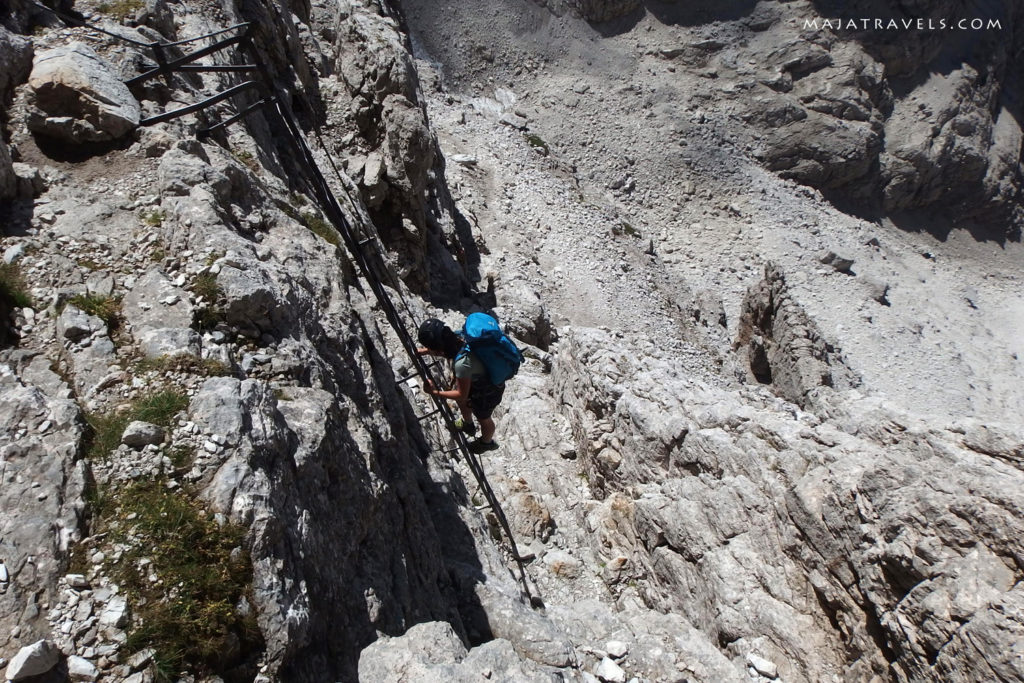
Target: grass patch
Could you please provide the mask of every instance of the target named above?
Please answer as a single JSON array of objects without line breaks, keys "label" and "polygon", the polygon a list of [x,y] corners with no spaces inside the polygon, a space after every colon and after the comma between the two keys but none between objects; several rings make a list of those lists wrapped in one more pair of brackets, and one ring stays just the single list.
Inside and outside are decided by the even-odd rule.
[{"label": "grass patch", "polygon": [[[224,314],[217,302],[223,294],[217,282],[217,276],[211,273],[203,273],[196,276],[191,285],[191,291],[204,300],[205,306],[196,309],[194,313],[193,324],[200,331],[212,330],[224,320]],[[211,254],[210,258],[216,261],[220,256]]]},{"label": "grass patch", "polygon": [[129,415],[125,413],[98,414],[86,412],[85,419],[91,432],[87,440],[86,457],[91,460],[103,460],[120,445],[122,435],[130,421]]},{"label": "grass patch", "polygon": [[0,298],[7,300],[14,307],[23,308],[32,307],[32,299],[27,291],[27,287],[19,268],[16,264],[0,263]]},{"label": "grass patch", "polygon": [[217,301],[221,294],[216,275],[209,273],[203,273],[196,276],[191,286],[191,291],[208,302],[213,303]]},{"label": "grass patch", "polygon": [[104,267],[96,261],[90,258],[84,258],[76,261],[77,265],[87,270],[92,271],[99,270]]},{"label": "grass patch", "polygon": [[336,247],[340,246],[340,236],[329,223],[319,216],[310,212],[304,212],[302,215],[302,220],[313,233],[319,236],[329,243]]},{"label": "grass patch", "polygon": [[157,209],[144,213],[142,216],[143,223],[151,227],[160,227],[162,224],[166,217],[166,212],[161,209]]},{"label": "grass patch", "polygon": [[258,173],[260,169],[260,164],[254,155],[250,152],[246,150],[233,150],[232,152],[237,159],[251,170]]},{"label": "grass patch", "polygon": [[544,156],[547,156],[550,152],[548,144],[538,135],[530,133],[525,135],[526,140],[529,145]]},{"label": "grass patch", "polygon": [[130,422],[136,420],[148,422],[164,427],[169,427],[175,415],[188,406],[188,398],[184,393],[174,390],[166,390],[150,394],[134,401],[128,410],[106,414],[86,413],[84,418],[91,429],[86,448],[86,457],[93,460],[100,460],[105,458],[120,445],[122,435]]},{"label": "grass patch", "polygon": [[75,295],[66,302],[75,306],[87,314],[100,318],[106,325],[109,330],[113,331],[119,328],[121,320],[121,304],[118,298],[90,295]]},{"label": "grass patch", "polygon": [[145,6],[142,0],[113,0],[100,3],[97,7],[97,11],[110,16],[119,20],[123,20],[130,17],[134,17],[137,12]]},{"label": "grass patch", "polygon": [[116,563],[110,565],[111,574],[128,598],[133,614],[124,651],[131,652],[153,647],[158,680],[177,681],[179,672],[186,670],[201,676],[225,672],[263,646],[253,609],[243,613],[236,606],[246,601],[251,604],[251,561],[242,548],[244,529],[233,524],[220,524],[184,492],[167,490],[160,481],[134,483],[116,491],[116,508],[100,523],[100,531],[109,531],[110,544],[127,548]]},{"label": "grass patch", "polygon": [[308,202],[305,196],[301,194],[297,193],[289,193],[289,204],[297,209],[301,209],[308,204]]},{"label": "grass patch", "polygon": [[184,393],[174,390],[167,390],[148,395],[136,401],[133,405],[131,416],[133,420],[139,420],[155,424],[164,427],[168,427],[176,414],[180,411],[186,409],[189,402],[188,398]]},{"label": "grass patch", "polygon": [[218,307],[212,306],[195,310],[193,318],[193,324],[196,329],[200,331],[207,331],[214,330],[220,323],[224,322],[224,312]]},{"label": "grass patch", "polygon": [[162,373],[171,371],[183,372],[205,376],[226,376],[231,374],[231,368],[221,361],[215,359],[201,358],[185,353],[171,355],[163,355],[156,358],[147,358],[140,360],[136,367],[140,372],[153,371]]}]

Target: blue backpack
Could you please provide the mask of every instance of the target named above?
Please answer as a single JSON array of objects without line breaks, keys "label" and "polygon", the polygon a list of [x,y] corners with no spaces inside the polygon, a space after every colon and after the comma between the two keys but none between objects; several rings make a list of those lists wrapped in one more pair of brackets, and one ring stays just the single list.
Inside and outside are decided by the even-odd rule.
[{"label": "blue backpack", "polygon": [[496,319],[484,313],[476,312],[468,315],[460,334],[467,342],[457,357],[461,357],[470,352],[474,353],[484,365],[490,380],[494,385],[499,385],[515,375],[524,359],[522,354],[509,337],[502,332]]}]

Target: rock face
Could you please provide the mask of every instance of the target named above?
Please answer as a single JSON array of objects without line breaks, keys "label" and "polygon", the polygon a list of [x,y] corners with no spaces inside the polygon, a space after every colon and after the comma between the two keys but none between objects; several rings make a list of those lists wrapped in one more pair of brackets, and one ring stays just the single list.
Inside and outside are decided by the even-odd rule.
[{"label": "rock face", "polygon": [[570,12],[592,22],[605,22],[628,14],[638,9],[642,4],[641,0],[545,0],[542,4],[558,14]]},{"label": "rock face", "polygon": [[[970,11],[954,2],[933,3],[916,11],[894,2],[847,2],[834,14],[824,12],[802,36],[767,54],[766,69],[778,69],[779,78],[763,78],[763,82],[782,94],[775,97],[792,109],[791,120],[769,130],[768,167],[820,189],[848,188],[859,194],[874,185],[886,210],[966,203],[974,211],[1002,210],[1012,216],[1013,208],[1007,200],[1012,170],[1020,164],[1021,129],[1013,110],[1019,87],[1019,67],[1009,56],[1020,47],[1015,27],[1021,19],[1012,2],[993,3]],[[871,16],[890,21],[950,29],[951,34],[938,30],[865,30],[857,18]],[[784,28],[778,24],[763,35],[780,35]],[[956,63],[949,69],[934,67]]]},{"label": "rock face", "polygon": [[[984,647],[984,658],[971,676],[1019,679],[1023,672],[1008,653],[1024,627],[1012,607],[1018,600],[1016,551],[1008,545],[1020,520],[1005,481],[1021,477],[1018,467],[986,454],[964,436],[978,429],[967,424],[940,429],[904,417],[874,400],[831,401],[841,415],[834,424],[808,414],[785,415],[785,403],[758,399],[746,389],[738,396],[669,379],[670,365],[647,361],[647,372],[662,372],[657,395],[620,381],[609,395],[601,388],[607,376],[634,377],[637,372],[617,359],[607,337],[580,330],[569,335],[554,371],[572,411],[581,456],[620,519],[618,533],[599,539],[604,551],[628,558],[625,575],[646,585],[644,601],[653,607],[679,612],[735,655],[752,653],[777,665],[780,677],[805,681],[809,671],[841,670],[846,677],[869,678],[893,667],[908,679],[955,677],[956,661],[968,640]],[[625,458],[609,471],[601,444],[615,438]],[[967,575],[973,583],[968,593],[986,598],[959,600]],[[674,386],[681,392],[674,399],[664,393]],[[792,637],[792,623],[800,623],[799,637]]]},{"label": "rock face", "polygon": [[496,639],[469,652],[447,623],[429,622],[413,626],[402,637],[380,639],[362,652],[359,663],[359,681],[388,680],[428,680],[475,681],[481,678],[537,682],[549,681],[553,672],[528,661],[519,661],[508,641]]},{"label": "rock face", "polygon": [[[0,27],[0,103],[5,109],[14,87],[26,79],[31,68],[32,56],[32,47],[29,41]],[[13,168],[10,153],[6,142],[0,142],[0,200],[12,198],[17,194],[17,178]],[[0,119],[0,125],[6,124],[6,113]]]},{"label": "rock face", "polygon": [[35,58],[29,80],[33,93],[33,108],[29,113],[27,124],[34,132],[72,143],[103,142],[123,137],[135,129],[140,121],[140,106],[128,89],[117,77],[112,67],[87,46],[81,43],[73,43],[67,47],[55,48],[39,53]]},{"label": "rock face", "polygon": [[810,319],[789,294],[783,274],[775,265],[767,264],[764,279],[750,290],[744,300],[735,348],[742,349],[747,355],[748,379],[775,387],[783,397],[799,405],[808,406],[821,392],[835,387],[848,388],[854,380],[852,373],[844,366],[839,352],[824,340]]},{"label": "rock face", "polygon": [[[264,681],[519,680],[627,681],[1024,680],[1020,661],[1024,434],[993,421],[912,417],[857,382],[826,323],[833,304],[856,290],[862,324],[905,303],[905,278],[886,299],[898,258],[873,236],[885,226],[857,224],[849,240],[820,235],[822,197],[756,165],[806,184],[910,207],[943,203],[953,161],[998,204],[1018,188],[1019,130],[994,114],[998,77],[969,89],[988,56],[915,81],[914,59],[939,59],[934,37],[906,43],[906,52],[840,31],[796,36],[791,19],[806,3],[736,3],[708,29],[703,8],[679,2],[500,2],[547,41],[508,69],[510,88],[455,96],[426,64],[422,88],[403,19],[388,2],[227,2],[221,17],[195,1],[150,2],[116,31],[195,37],[236,19],[255,21],[257,53],[305,125],[326,139],[312,154],[327,172],[326,150],[343,158],[348,177],[325,174],[358,233],[387,248],[373,266],[407,324],[490,306],[522,343],[527,359],[496,412],[499,447],[468,467],[452,447],[353,255],[338,247],[275,113],[264,109],[205,139],[196,135],[213,111],[139,131],[135,145],[40,173],[31,215],[0,246],[23,271],[37,305],[13,311],[19,345],[0,356],[0,658],[36,660],[75,680],[149,681],[158,675],[157,643],[137,642],[154,623],[136,583],[169,600],[188,588],[183,577],[160,575],[157,543],[126,499],[142,489],[196,513],[205,537],[223,540],[228,565],[245,567],[237,598],[205,606],[234,620],[209,663],[181,662],[182,677]],[[78,44],[59,48],[80,29],[43,30],[33,83],[16,94],[9,139],[26,159],[47,156],[28,129],[79,143],[127,137],[140,117],[235,81],[219,71],[154,85],[135,110],[116,85],[143,66],[138,53],[100,42],[104,61]],[[593,87],[610,107],[636,102],[615,133],[642,140],[649,125],[676,165],[645,175],[646,160],[605,145],[583,98]],[[620,36],[626,56],[583,52],[600,69],[622,64],[631,78],[597,84],[554,60],[570,27]],[[586,140],[569,152],[537,134],[538,107],[576,109],[558,120]],[[798,234],[763,231],[780,198],[801,197]],[[480,32],[467,50],[489,65],[509,54]],[[558,86],[537,97],[514,78],[547,71]],[[694,255],[703,246],[728,254],[742,242],[758,252],[708,264]],[[90,313],[89,298],[120,304],[119,326]],[[956,106],[916,90],[956,82]],[[505,513],[492,507],[472,474],[484,471]],[[453,174],[438,149],[467,143]],[[975,312],[989,289],[957,288]],[[505,17],[481,0],[468,8],[489,22]],[[781,245],[794,253],[785,266],[764,262]],[[607,180],[585,170],[591,157],[614,173]],[[767,206],[756,218],[736,185]],[[503,537],[503,521],[513,530],[519,555]]]},{"label": "rock face", "polygon": [[[57,397],[64,384],[49,368],[49,361],[43,356],[21,352],[13,360],[0,365],[0,415],[5,426],[0,436],[0,500],[4,513],[0,521],[0,547],[6,580],[0,583],[0,627],[4,633],[5,653],[16,643],[27,644],[49,635],[44,604],[57,602],[57,578],[63,575],[69,549],[81,537],[85,504],[86,469],[82,461],[75,459],[84,433],[79,410],[73,399]],[[21,635],[12,641],[9,634],[16,630]]]}]

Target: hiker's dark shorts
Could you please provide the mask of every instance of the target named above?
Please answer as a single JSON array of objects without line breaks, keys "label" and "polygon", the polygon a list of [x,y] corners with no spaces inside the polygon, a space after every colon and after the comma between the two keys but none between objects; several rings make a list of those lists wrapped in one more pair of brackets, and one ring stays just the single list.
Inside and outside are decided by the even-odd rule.
[{"label": "hiker's dark shorts", "polygon": [[485,380],[477,380],[472,382],[469,397],[470,406],[472,413],[478,420],[490,418],[494,410],[499,404],[503,396],[505,384],[495,385]]}]

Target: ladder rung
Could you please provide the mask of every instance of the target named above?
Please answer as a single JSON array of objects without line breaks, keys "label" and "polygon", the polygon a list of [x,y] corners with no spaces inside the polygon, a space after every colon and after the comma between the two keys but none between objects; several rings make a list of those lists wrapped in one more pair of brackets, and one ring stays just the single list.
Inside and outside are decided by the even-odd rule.
[{"label": "ladder rung", "polygon": [[371,242],[376,238],[373,237],[368,237],[358,242],[358,246],[363,246]]},{"label": "ladder rung", "polygon": [[440,412],[440,408],[438,408],[420,417],[417,419],[421,421],[432,416],[435,415]]},{"label": "ladder rung", "polygon": [[415,378],[419,376],[420,373],[417,371],[410,374],[399,377],[396,381],[397,384],[401,384]]},{"label": "ladder rung", "polygon": [[238,43],[242,40],[243,35],[239,35],[228,38],[184,56],[180,58],[164,64],[155,69],[151,69],[140,75],[126,81],[125,84],[131,87],[148,79],[166,72],[173,72],[177,67],[197,60],[207,55],[211,54],[231,45]]},{"label": "ladder rung", "polygon": [[183,107],[140,121],[139,125],[144,126],[152,125],[158,123],[201,110],[207,107],[217,103],[247,89],[257,85],[256,81],[247,81],[243,83],[228,89],[195,104]]},{"label": "ladder rung", "polygon": [[234,115],[226,120],[204,129],[200,129],[197,134],[200,139],[207,137],[215,131],[221,128],[224,128],[232,124],[273,101],[273,97],[267,97],[251,105],[244,110]]},{"label": "ladder rung", "polygon": [[[396,382],[400,384],[409,380],[413,378],[422,375],[418,369],[397,379]],[[439,360],[435,360],[423,366],[428,370],[438,365],[441,361]]]},{"label": "ladder rung", "polygon": [[[254,72],[258,70],[257,64],[244,64],[240,65],[226,64],[222,65],[181,65],[174,68],[173,72]],[[161,66],[143,65],[146,69],[159,71]]]}]

